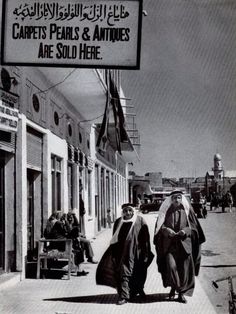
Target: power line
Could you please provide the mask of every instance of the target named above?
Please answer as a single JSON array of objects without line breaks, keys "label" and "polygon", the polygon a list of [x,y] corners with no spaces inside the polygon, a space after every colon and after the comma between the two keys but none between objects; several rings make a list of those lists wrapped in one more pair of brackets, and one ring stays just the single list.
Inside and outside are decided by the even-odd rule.
[{"label": "power line", "polygon": [[[65,82],[67,78],[71,76],[77,69],[73,69],[70,73],[65,76],[63,80],[51,86],[47,89],[45,90],[41,90],[40,88],[40,91],[36,93],[33,94],[36,94],[45,93],[51,89]],[[86,120],[79,121],[79,123],[78,124],[86,122],[90,122],[99,118],[103,116],[103,114],[100,115],[94,118]],[[67,113],[65,113],[60,117],[58,118],[61,119],[62,117],[67,115]]]},{"label": "power line", "polygon": [[99,118],[103,116],[105,114],[102,114],[94,118],[86,120],[79,121],[78,125],[79,124],[83,122],[90,122]]},{"label": "power line", "polygon": [[45,90],[41,90],[40,88],[40,91],[36,93],[33,94],[36,94],[45,93],[51,89],[65,82],[67,78],[73,74],[73,72],[77,70],[78,69],[73,69],[70,73],[65,76],[63,80],[51,86],[47,89]]}]

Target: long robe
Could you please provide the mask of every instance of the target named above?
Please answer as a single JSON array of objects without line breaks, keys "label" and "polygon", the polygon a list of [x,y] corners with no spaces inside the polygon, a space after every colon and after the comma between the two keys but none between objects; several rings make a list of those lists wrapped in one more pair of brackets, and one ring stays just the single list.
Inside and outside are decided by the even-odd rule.
[{"label": "long robe", "polygon": [[[98,265],[96,273],[96,283],[100,285],[105,285],[113,287],[117,289],[118,293],[121,298],[128,299],[134,295],[142,291],[145,281],[146,281],[147,269],[151,262],[154,256],[150,247],[150,237],[147,224],[141,216],[137,216],[133,226],[131,222],[127,222],[123,223],[119,230],[118,239],[116,243],[111,244],[105,252]],[[120,224],[121,218],[119,218],[114,222],[113,235]]]},{"label": "long robe", "polygon": [[[193,293],[195,282],[195,276],[199,274],[201,255],[201,244],[205,241],[205,237],[201,227],[192,209],[190,209],[188,217],[183,207],[176,208],[175,210],[172,205],[168,210],[163,225],[154,237],[154,243],[156,248],[158,271],[161,273],[164,287],[170,287],[175,288],[177,292],[186,294],[191,296]],[[181,230],[184,230],[186,235],[183,237],[177,237],[171,238],[169,235],[173,229],[176,233]]]}]

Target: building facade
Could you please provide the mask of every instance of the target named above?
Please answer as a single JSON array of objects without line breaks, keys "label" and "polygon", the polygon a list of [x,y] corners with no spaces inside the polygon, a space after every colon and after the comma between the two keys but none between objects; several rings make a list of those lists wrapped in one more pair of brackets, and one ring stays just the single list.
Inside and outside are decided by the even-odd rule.
[{"label": "building facade", "polygon": [[[101,150],[97,143],[104,114],[108,102],[107,95],[111,93],[107,77],[116,85],[118,97],[122,94],[119,71],[115,71],[88,69],[76,69],[23,68],[22,67],[0,67],[1,76],[0,81],[0,258],[0,273],[19,271],[24,279],[27,265],[37,258],[37,244],[43,233],[47,219],[54,212],[61,214],[71,211],[75,212],[87,237],[91,238],[107,227],[106,220],[106,213],[109,208],[114,219],[120,214],[121,204],[128,201],[128,163],[133,158],[137,158],[135,147],[129,137],[129,130],[126,128],[126,141],[118,143],[116,135],[118,124],[112,127],[116,117],[111,115],[108,123],[106,148]],[[80,197],[84,201],[86,212],[84,216],[80,215]],[[120,108],[122,108],[125,120],[125,101],[118,99]]]}]

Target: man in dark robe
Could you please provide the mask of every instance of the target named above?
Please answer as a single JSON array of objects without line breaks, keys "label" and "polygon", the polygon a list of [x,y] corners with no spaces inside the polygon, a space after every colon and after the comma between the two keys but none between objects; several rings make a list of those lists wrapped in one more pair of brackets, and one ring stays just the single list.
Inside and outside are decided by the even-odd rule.
[{"label": "man in dark robe", "polygon": [[155,229],[154,242],[156,248],[158,271],[162,274],[163,287],[171,287],[169,299],[173,300],[177,291],[178,295],[178,301],[185,304],[187,301],[184,296],[184,294],[192,297],[195,283],[195,276],[197,276],[200,268],[201,250],[201,244],[205,241],[205,237],[197,218],[195,215],[191,206],[181,191],[174,191],[163,203],[159,211],[159,214]]},{"label": "man in dark robe", "polygon": [[110,286],[116,288],[118,293],[118,305],[124,304],[137,295],[143,298],[145,297],[144,289],[147,273],[147,269],[153,258],[150,246],[150,239],[148,227],[144,219],[136,214],[133,207],[129,204],[124,204],[122,207],[122,216],[115,221],[113,231],[113,236],[111,240],[109,248],[107,249],[98,265],[96,275],[96,282],[97,284]]}]

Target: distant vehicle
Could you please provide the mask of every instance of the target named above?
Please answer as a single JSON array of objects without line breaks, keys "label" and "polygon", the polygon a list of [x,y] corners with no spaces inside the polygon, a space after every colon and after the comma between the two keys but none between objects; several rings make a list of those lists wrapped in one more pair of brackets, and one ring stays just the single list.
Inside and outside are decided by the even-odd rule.
[{"label": "distant vehicle", "polygon": [[140,206],[140,210],[142,213],[146,213],[156,211],[158,211],[162,203],[165,199],[166,197],[170,195],[171,191],[160,191],[152,194],[151,197],[152,201],[149,203],[145,203]]},{"label": "distant vehicle", "polygon": [[152,202],[151,203],[141,204],[140,207],[140,211],[145,214],[150,212],[157,211],[158,211],[163,201],[163,199],[159,198],[161,199],[156,199]]},{"label": "distant vehicle", "polygon": [[[150,212],[157,211],[158,211],[161,205],[166,198],[167,197],[171,194],[171,191],[160,191],[152,194],[152,202],[148,203],[143,203],[145,204],[140,205],[140,211],[145,214]],[[183,193],[189,202],[190,204],[191,202],[191,198],[190,194]]]}]

